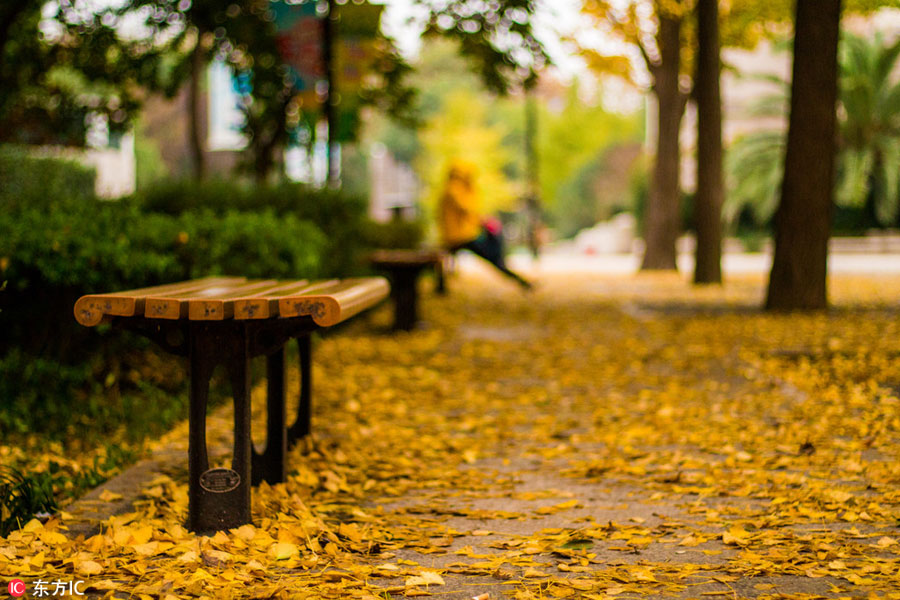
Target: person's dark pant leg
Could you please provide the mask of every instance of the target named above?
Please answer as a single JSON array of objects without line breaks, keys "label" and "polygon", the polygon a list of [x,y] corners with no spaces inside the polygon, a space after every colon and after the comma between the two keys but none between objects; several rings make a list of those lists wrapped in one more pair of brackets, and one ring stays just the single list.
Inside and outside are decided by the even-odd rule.
[{"label": "person's dark pant leg", "polygon": [[531,284],[526,280],[516,273],[510,270],[506,265],[501,246],[488,240],[487,236],[480,236],[480,237],[460,246],[455,247],[450,251],[455,252],[461,249],[467,249],[494,265],[498,270],[518,283],[525,288],[532,288]]}]

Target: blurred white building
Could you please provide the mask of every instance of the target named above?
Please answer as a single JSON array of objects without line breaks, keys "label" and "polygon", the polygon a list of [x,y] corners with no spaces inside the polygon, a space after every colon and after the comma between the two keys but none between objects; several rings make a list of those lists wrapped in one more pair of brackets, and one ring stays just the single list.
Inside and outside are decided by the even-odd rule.
[{"label": "blurred white building", "polygon": [[418,216],[416,200],[420,189],[418,178],[409,165],[397,161],[383,144],[376,143],[371,146],[369,157],[370,191],[370,202],[369,215],[374,220],[384,222],[396,217],[410,219]]}]

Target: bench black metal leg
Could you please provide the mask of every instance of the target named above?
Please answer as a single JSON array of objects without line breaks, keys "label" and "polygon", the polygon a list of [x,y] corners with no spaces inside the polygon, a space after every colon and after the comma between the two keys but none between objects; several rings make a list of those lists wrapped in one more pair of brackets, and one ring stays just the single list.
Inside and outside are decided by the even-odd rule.
[{"label": "bench black metal leg", "polygon": [[227,366],[231,380],[234,402],[234,443],[232,467],[240,476],[239,485],[234,491],[234,512],[231,516],[239,521],[239,524],[249,523],[251,519],[250,499],[251,495],[251,469],[252,449],[251,426],[251,393],[250,356],[247,335],[237,335],[235,341],[241,345],[235,352]]},{"label": "bench black metal leg", "polygon": [[402,268],[394,271],[392,291],[394,295],[395,307],[395,317],[394,330],[409,331],[413,330],[418,320],[416,280],[419,272],[419,268]]},{"label": "bench black metal leg", "polygon": [[252,471],[252,484],[257,485],[263,481],[273,484],[284,482],[286,475],[286,464],[287,440],[285,394],[285,347],[283,346],[266,357],[267,371],[267,430],[266,445],[263,453],[253,452]]},{"label": "bench black metal leg", "polygon": [[312,352],[310,335],[304,335],[297,338],[299,353],[300,381],[300,394],[296,421],[289,427],[287,441],[288,446],[292,446],[297,440],[308,435],[311,430],[312,393],[311,356]]},{"label": "bench black metal leg", "polygon": [[205,352],[208,342],[199,336],[191,335],[189,342],[190,408],[189,417],[189,530],[196,531],[203,529],[204,522],[199,516],[202,512],[200,495],[203,491],[199,484],[200,475],[209,469],[206,439],[206,416],[210,378],[215,365]]},{"label": "bench black metal leg", "polygon": [[[252,446],[250,435],[250,357],[248,339],[244,326],[238,325],[226,327],[198,325],[191,328],[190,340],[191,392],[189,463],[189,529],[199,532],[228,529],[250,522],[250,474]],[[234,410],[234,443],[231,469],[209,469],[206,447],[206,408],[210,378],[216,362],[215,356],[223,357],[232,387]]]}]

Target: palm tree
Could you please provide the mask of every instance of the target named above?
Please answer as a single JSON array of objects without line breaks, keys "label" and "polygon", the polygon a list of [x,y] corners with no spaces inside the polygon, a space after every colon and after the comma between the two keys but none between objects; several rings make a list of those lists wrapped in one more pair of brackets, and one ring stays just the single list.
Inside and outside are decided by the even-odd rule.
[{"label": "palm tree", "polygon": [[841,86],[839,120],[839,143],[841,178],[836,197],[839,205],[858,206],[866,205],[880,224],[889,225],[898,222],[898,176],[900,172],[900,82],[891,76],[900,53],[900,39],[888,46],[879,32],[870,39],[846,34],[842,43],[840,60]]},{"label": "palm tree", "polygon": [[[900,39],[888,46],[881,34],[865,38],[844,32],[839,55],[840,83],[838,114],[838,142],[836,202],[841,207],[866,207],[872,221],[887,226],[898,223],[900,203],[900,83],[892,75],[900,55]],[[730,224],[744,211],[749,210],[755,222],[761,225],[770,221],[777,206],[785,148],[785,135],[783,131],[770,130],[751,133],[737,140],[729,150],[726,162],[729,190],[723,208],[723,218]],[[779,91],[761,99],[752,112],[760,116],[782,116],[786,112],[789,84],[776,77],[768,76],[767,80],[781,87]]]}]

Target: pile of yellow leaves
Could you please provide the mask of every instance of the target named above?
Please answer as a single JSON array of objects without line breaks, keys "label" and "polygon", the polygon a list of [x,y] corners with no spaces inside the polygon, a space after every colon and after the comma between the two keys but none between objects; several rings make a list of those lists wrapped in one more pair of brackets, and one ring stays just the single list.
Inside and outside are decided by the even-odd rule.
[{"label": "pile of yellow leaves", "polygon": [[[72,517],[64,512],[43,524],[35,520],[0,541],[0,576],[27,581],[83,580],[89,594],[121,598],[379,598],[399,596],[554,598],[900,598],[900,279],[843,278],[834,280],[835,310],[818,314],[772,315],[759,312],[763,280],[740,279],[720,288],[693,289],[678,277],[548,278],[536,294],[523,296],[493,279],[470,277],[453,283],[450,297],[423,296],[427,327],[411,334],[385,335],[376,327],[391,318],[386,310],[318,343],[315,354],[313,435],[291,452],[289,482],[253,489],[253,524],[205,538],[186,532],[187,486],[183,465],[145,484],[132,512],[108,518],[95,536],[67,536]],[[210,419],[211,444],[227,445],[229,414],[221,412]],[[158,442],[161,448],[185,443],[185,424]],[[295,371],[289,381],[292,398],[299,388]],[[265,393],[263,382],[253,390],[256,401]],[[262,419],[263,402],[255,401],[254,411]]]}]

